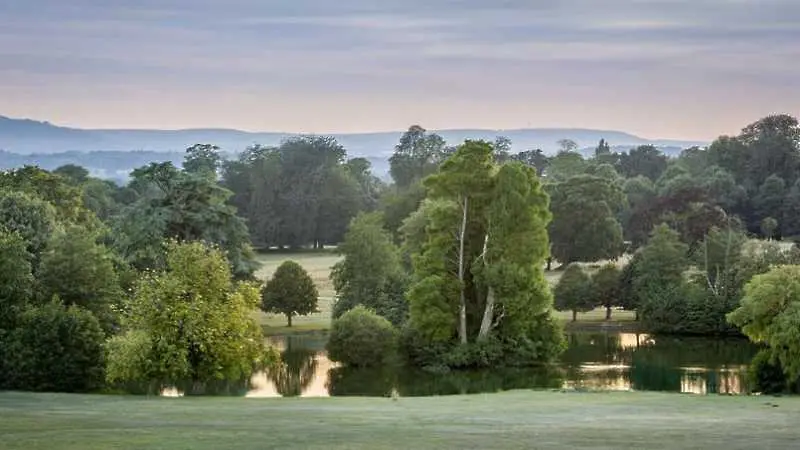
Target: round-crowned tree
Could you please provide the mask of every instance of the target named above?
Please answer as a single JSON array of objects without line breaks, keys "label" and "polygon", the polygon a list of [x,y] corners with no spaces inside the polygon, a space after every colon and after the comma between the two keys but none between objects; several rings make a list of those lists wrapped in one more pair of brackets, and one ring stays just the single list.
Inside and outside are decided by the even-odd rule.
[{"label": "round-crowned tree", "polygon": [[327,346],[328,356],[332,361],[339,362],[349,366],[366,367],[380,365],[391,359],[395,354],[397,343],[397,334],[396,330],[389,321],[363,306],[359,305],[344,314],[338,319],[334,321]]},{"label": "round-crowned tree", "polygon": [[593,291],[592,279],[579,264],[574,263],[569,265],[560,279],[554,290],[555,308],[560,311],[572,311],[572,321],[577,321],[577,313],[590,311],[596,306]]},{"label": "round-crowned tree", "polygon": [[304,268],[294,261],[289,260],[282,263],[278,268],[271,279],[267,282],[262,291],[262,300],[261,309],[267,313],[277,313],[286,315],[289,328],[292,327],[292,317],[318,312],[317,308],[319,294],[314,282]]}]

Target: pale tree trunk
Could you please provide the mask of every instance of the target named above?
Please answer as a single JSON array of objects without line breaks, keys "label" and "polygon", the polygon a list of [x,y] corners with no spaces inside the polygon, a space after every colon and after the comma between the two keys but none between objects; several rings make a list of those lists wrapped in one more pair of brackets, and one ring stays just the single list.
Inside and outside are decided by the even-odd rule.
[{"label": "pale tree trunk", "polygon": [[[478,336],[478,340],[484,340],[488,335],[492,327],[492,320],[494,315],[495,297],[493,288],[489,285],[485,308]],[[489,234],[487,233],[484,243],[483,250],[483,259],[484,267],[488,269],[488,264],[486,260],[487,249],[488,249]]]},{"label": "pale tree trunk", "polygon": [[459,337],[462,344],[467,344],[466,304],[464,280],[465,268],[465,239],[467,222],[468,206],[468,197],[464,196],[462,208],[463,210],[462,222],[459,239],[459,257],[458,276],[460,284],[460,297],[459,320]]}]

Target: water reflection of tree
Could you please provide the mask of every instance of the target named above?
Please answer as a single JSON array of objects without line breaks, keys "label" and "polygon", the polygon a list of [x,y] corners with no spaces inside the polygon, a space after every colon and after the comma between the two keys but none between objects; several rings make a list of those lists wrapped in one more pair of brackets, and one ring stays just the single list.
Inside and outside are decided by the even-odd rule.
[{"label": "water reflection of tree", "polygon": [[730,339],[686,338],[658,336],[654,342],[633,351],[630,375],[632,387],[638,390],[709,393],[726,392],[736,393],[746,389],[744,381],[745,376],[741,368],[749,363],[757,350],[747,340]]},{"label": "water reflection of tree", "polygon": [[317,366],[317,362],[315,357],[316,351],[307,348],[290,345],[281,353],[281,361],[266,372],[267,377],[274,383],[276,391],[280,394],[285,397],[299,396],[311,384],[314,379]]},{"label": "water reflection of tree", "polygon": [[446,373],[433,373],[406,367],[387,367],[380,369],[359,369],[342,367],[330,370],[327,385],[330,396],[389,396],[395,391],[401,396],[430,396],[496,392],[515,389],[531,389],[560,388],[564,382],[563,370],[555,367],[525,368],[497,368],[489,370],[471,371],[453,371]]}]

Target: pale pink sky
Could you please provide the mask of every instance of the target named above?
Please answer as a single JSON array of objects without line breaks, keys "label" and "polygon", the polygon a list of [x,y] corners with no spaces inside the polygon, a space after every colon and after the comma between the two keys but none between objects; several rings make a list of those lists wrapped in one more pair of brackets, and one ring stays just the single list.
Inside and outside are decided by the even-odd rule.
[{"label": "pale pink sky", "polygon": [[736,131],[770,112],[800,115],[800,0],[564,0],[560,1],[398,0],[373,1],[145,0],[134,2],[86,0],[10,0],[0,5],[0,115],[31,118],[86,128],[161,128],[224,127],[251,130],[325,133],[400,130],[416,122],[430,129],[455,128],[581,127],[623,130],[644,136],[704,140]]}]

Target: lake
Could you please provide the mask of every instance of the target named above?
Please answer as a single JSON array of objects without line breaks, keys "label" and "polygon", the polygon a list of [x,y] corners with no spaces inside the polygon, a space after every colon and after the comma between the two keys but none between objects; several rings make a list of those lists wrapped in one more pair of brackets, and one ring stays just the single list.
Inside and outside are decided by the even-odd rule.
[{"label": "lake", "polygon": [[[678,392],[700,394],[741,394],[749,392],[746,377],[747,365],[758,350],[745,339],[725,339],[651,336],[643,334],[609,332],[601,333],[574,332],[567,335],[569,346],[556,367],[545,368],[488,370],[434,374],[414,369],[353,369],[341,367],[327,359],[325,349],[326,335],[303,335],[269,338],[281,352],[282,364],[272,371],[255,374],[248,382],[232,383],[227,382],[205,387],[196,393],[253,397],[299,396],[304,397],[350,396],[424,396],[492,392],[515,389],[625,390]],[[190,387],[180,387],[164,392],[164,395],[176,395]]]}]

